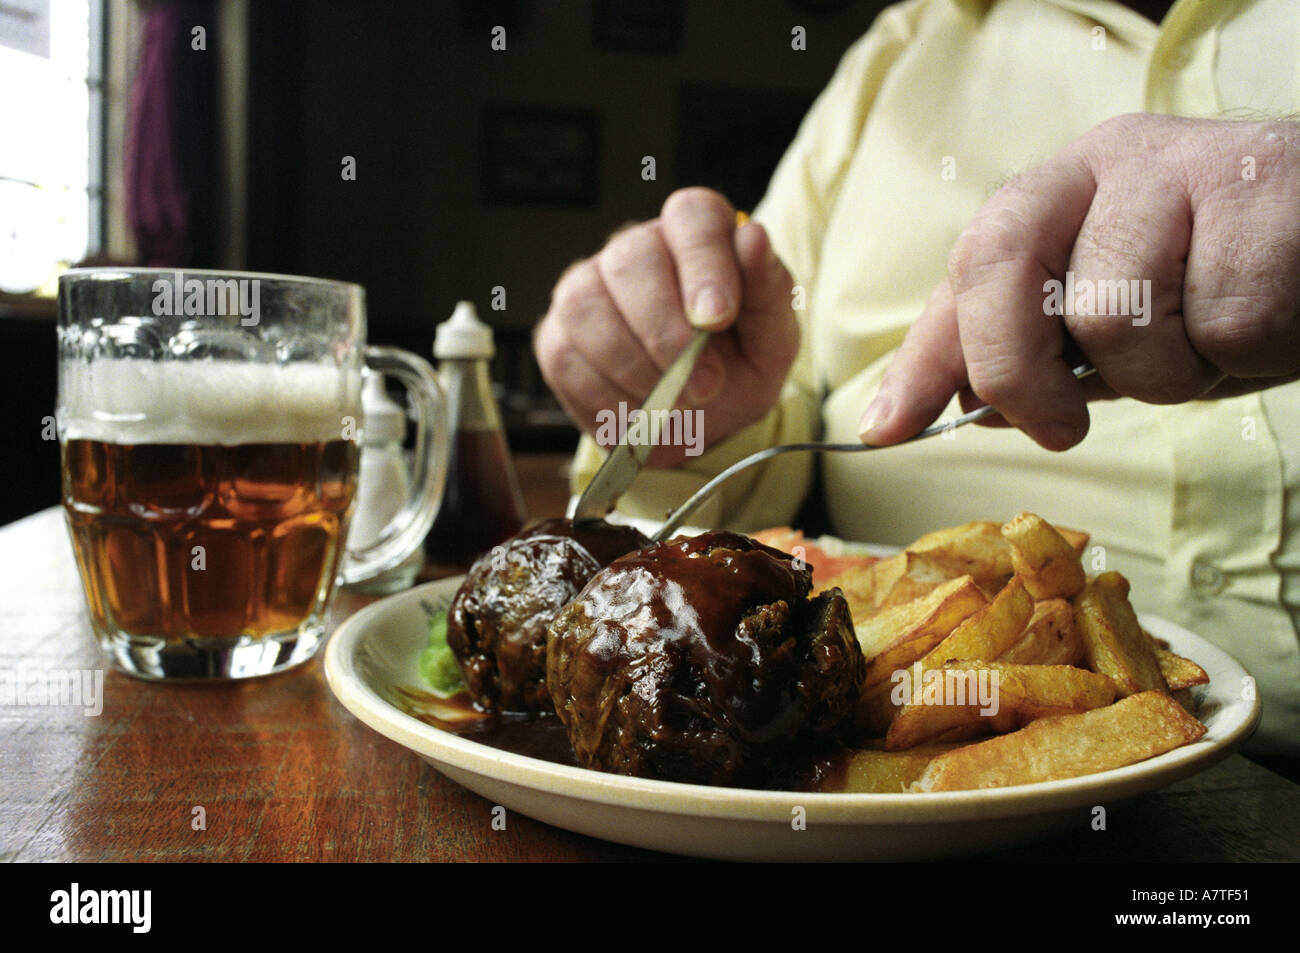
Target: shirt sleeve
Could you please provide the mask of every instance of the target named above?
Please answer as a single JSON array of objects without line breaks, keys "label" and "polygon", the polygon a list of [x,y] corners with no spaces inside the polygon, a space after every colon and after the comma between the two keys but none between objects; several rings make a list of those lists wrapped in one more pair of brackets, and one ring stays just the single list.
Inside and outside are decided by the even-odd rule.
[{"label": "shirt sleeve", "polygon": [[[820,439],[823,386],[817,367],[815,338],[808,322],[810,300],[815,291],[823,234],[835,206],[841,181],[856,149],[871,106],[893,63],[913,36],[929,0],[912,0],[884,10],[867,34],[847,51],[828,86],[819,95],[773,175],[769,190],[752,216],[766,226],[777,254],[790,270],[796,285],[793,303],[801,334],[800,350],[775,407],[764,417],[676,468],[645,469],[619,503],[618,510],[626,515],[658,521],[720,471],[758,450],[779,444]],[[790,523],[812,485],[814,469],[812,454],[782,454],[731,479],[689,519],[693,524],[747,531]],[[590,436],[583,435],[571,471],[571,490],[577,494],[589,482],[607,455]]]}]

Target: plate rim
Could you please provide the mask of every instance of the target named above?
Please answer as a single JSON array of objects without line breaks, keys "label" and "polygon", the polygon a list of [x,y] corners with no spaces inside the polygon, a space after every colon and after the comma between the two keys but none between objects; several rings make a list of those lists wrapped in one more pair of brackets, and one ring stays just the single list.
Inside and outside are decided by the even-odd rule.
[{"label": "plate rim", "polygon": [[[822,824],[861,825],[918,825],[979,819],[986,820],[1060,811],[1098,802],[1119,800],[1160,788],[1206,769],[1237,751],[1258,725],[1262,710],[1262,698],[1225,703],[1220,717],[1232,719],[1198,741],[1131,765],[1073,778],[1003,787],[947,792],[888,793],[804,792],[718,787],[630,777],[551,762],[497,749],[433,726],[406,713],[373,689],[358,666],[357,653],[374,634],[373,620],[441,597],[449,600],[463,576],[426,583],[377,601],[346,618],[329,637],[324,658],[327,682],[340,703],[366,725],[442,770],[442,765],[536,792],[618,808],[647,810],[659,814],[789,824],[791,805],[801,805]],[[1155,636],[1195,642],[1194,661],[1210,671],[1248,677],[1249,673],[1229,653],[1177,624],[1151,614],[1139,613],[1140,622]]]}]

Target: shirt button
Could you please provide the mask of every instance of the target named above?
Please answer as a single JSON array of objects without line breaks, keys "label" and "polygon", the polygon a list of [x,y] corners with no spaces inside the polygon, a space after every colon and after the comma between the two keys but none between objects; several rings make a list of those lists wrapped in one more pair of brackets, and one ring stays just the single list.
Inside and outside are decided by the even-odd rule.
[{"label": "shirt button", "polygon": [[1198,559],[1193,562],[1191,573],[1191,581],[1193,588],[1202,594],[1210,595],[1220,593],[1226,587],[1227,581],[1225,574],[1217,566],[1206,560]]}]

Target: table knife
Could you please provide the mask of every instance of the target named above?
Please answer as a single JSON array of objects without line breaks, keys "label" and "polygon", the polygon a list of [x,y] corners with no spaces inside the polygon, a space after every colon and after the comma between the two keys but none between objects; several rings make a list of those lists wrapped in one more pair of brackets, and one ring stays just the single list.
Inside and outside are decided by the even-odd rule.
[{"label": "table knife", "polygon": [[649,438],[646,442],[628,442],[632,427],[621,444],[612,451],[570,510],[570,516],[575,523],[603,519],[634,480],[657,442],[659,424],[673,408],[710,336],[708,331],[696,330],[687,345],[665,372],[641,406],[639,414],[647,415]]}]

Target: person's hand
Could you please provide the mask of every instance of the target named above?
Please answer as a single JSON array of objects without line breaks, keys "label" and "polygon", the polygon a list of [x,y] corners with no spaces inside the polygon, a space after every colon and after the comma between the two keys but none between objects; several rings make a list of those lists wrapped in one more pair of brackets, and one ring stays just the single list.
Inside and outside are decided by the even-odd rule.
[{"label": "person's hand", "polygon": [[703,445],[658,447],[650,457],[650,465],[669,466],[759,419],[774,405],[798,348],[799,331],[791,306],[791,277],[772,251],[765,230],[755,221],[736,228],[736,212],[723,196],[701,187],[675,191],[665,202],[659,218],[619,230],[599,253],[568,268],[555,287],[549,311],[535,333],[534,346],[543,377],[576,423],[586,432],[597,436],[599,419],[617,415],[620,402],[633,412],[690,339],[693,326],[717,331],[701,356],[678,405],[700,410],[704,431]]},{"label": "person's hand", "polygon": [[[1084,439],[1089,423],[1086,398],[1123,396],[1162,405],[1259,389],[1300,377],[1300,123],[1181,120],[1146,114],[1119,117],[1096,127],[1041,167],[1011,181],[986,203],[952,249],[947,281],[936,289],[884,376],[879,396],[867,409],[860,428],[864,442],[888,445],[912,435],[936,418],[956,392],[967,410],[981,402],[993,405],[1005,420],[1050,450],[1064,450]],[[1093,363],[1100,373],[1085,384],[1074,380],[1069,368],[1083,359]]]}]

